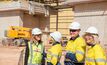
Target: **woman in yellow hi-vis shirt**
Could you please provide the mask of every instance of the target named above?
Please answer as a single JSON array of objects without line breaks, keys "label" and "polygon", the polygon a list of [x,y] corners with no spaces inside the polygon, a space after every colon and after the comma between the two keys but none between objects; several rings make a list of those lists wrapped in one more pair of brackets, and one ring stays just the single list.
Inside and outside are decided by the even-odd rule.
[{"label": "woman in yellow hi-vis shirt", "polygon": [[60,32],[56,31],[56,32],[51,33],[49,39],[49,43],[52,43],[52,46],[49,50],[48,48],[47,55],[47,65],[58,65],[61,55],[62,51],[61,40],[62,36]]},{"label": "woman in yellow hi-vis shirt", "polygon": [[100,45],[99,43],[100,43],[98,39],[98,32],[96,28],[94,27],[89,27],[87,30],[85,35],[84,36],[85,41],[87,45],[86,50],[86,56],[85,61],[85,65],[106,65],[107,60],[106,62],[106,56],[103,49]]},{"label": "woman in yellow hi-vis shirt", "polygon": [[32,36],[31,40],[27,42],[26,48],[25,59],[25,63],[26,61],[25,65],[40,65],[43,63],[41,62],[42,60],[43,46],[41,39],[41,36],[42,32],[39,28],[35,28],[33,29],[32,30]]}]

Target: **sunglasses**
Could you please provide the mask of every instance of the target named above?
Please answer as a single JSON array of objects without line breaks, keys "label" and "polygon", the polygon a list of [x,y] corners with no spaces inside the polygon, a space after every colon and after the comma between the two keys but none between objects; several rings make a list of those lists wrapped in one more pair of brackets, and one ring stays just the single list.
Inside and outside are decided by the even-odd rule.
[{"label": "sunglasses", "polygon": [[77,30],[70,30],[70,32],[75,32],[79,30]]}]

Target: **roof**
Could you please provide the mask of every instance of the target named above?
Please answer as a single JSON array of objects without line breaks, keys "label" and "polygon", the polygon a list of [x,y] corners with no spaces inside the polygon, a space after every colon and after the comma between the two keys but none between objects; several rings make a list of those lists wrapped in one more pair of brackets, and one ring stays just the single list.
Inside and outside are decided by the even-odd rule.
[{"label": "roof", "polygon": [[61,5],[73,5],[71,6],[78,4],[85,3],[89,3],[98,2],[107,1],[107,0],[66,0],[66,1],[61,3]]},{"label": "roof", "polygon": [[107,0],[66,0],[65,2],[61,2],[59,6],[55,8],[63,8],[64,7],[65,8],[77,5],[78,4],[82,4],[89,3],[98,2],[107,1]]}]

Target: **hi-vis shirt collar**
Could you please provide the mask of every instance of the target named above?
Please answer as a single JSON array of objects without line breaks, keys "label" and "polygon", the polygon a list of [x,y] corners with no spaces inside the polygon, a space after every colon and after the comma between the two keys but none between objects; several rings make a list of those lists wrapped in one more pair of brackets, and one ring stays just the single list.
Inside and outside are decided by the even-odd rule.
[{"label": "hi-vis shirt collar", "polygon": [[71,36],[70,40],[74,40],[78,38],[79,36],[80,38],[79,34],[77,37],[73,38]]}]

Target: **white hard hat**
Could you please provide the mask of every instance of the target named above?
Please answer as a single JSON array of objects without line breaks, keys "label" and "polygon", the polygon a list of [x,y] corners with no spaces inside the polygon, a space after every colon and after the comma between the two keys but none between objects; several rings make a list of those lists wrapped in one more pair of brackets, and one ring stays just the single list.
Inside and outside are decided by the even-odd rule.
[{"label": "white hard hat", "polygon": [[61,33],[57,31],[56,32],[50,33],[50,35],[53,39],[54,38],[55,41],[60,42],[62,37]]},{"label": "white hard hat", "polygon": [[80,29],[80,24],[77,22],[73,22],[71,23],[69,28],[72,29]]},{"label": "white hard hat", "polygon": [[92,26],[90,27],[86,30],[87,33],[98,34],[98,29],[97,31],[96,27]]},{"label": "white hard hat", "polygon": [[35,35],[42,34],[42,32],[39,28],[35,28],[33,29],[32,30],[32,35]]}]

